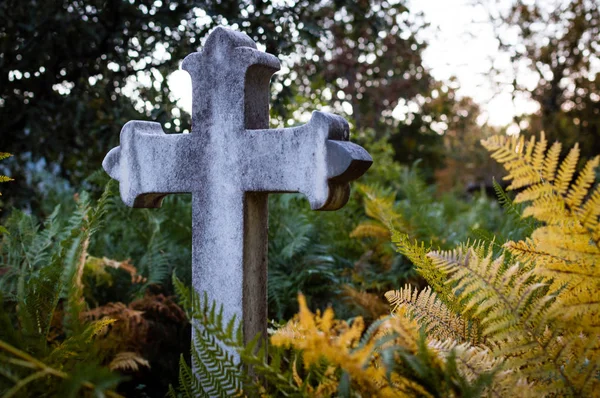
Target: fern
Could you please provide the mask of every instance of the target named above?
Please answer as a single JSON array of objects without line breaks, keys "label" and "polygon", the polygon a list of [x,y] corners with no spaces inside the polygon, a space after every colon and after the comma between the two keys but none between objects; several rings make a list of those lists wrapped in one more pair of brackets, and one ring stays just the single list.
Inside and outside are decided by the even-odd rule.
[{"label": "fern", "polygon": [[145,359],[141,357],[137,353],[133,352],[121,352],[115,356],[108,366],[110,370],[115,370],[138,371],[141,366],[148,368],[150,368],[150,363]]},{"label": "fern", "polygon": [[206,295],[202,300],[198,294],[184,286],[181,281],[174,276],[173,281],[177,291],[182,296],[182,303],[186,308],[194,329],[193,336],[192,363],[194,367],[194,375],[188,374],[188,368],[182,366],[179,377],[187,381],[191,375],[194,379],[194,394],[201,390],[201,395],[222,396],[228,396],[241,389],[241,382],[242,372],[233,355],[224,345],[234,348],[243,348],[243,342],[240,325],[233,318],[225,326],[222,321],[222,308],[218,311],[214,302],[210,304]]},{"label": "fern", "polygon": [[446,284],[447,274],[442,270],[434,266],[431,260],[427,255],[430,249],[426,247],[423,242],[419,243],[415,241],[411,242],[408,236],[397,231],[393,231],[392,236],[392,242],[396,245],[397,251],[407,257],[414,265],[415,269],[437,293],[439,298],[443,302],[450,308],[455,311],[460,308],[460,304],[453,295],[451,286]]},{"label": "fern", "polygon": [[[327,309],[323,314],[310,312],[307,307],[304,298],[299,295],[300,313],[272,336],[271,343],[276,346],[286,346],[301,350],[301,356],[306,368],[318,365],[332,376],[321,388],[331,395],[352,396],[466,396],[480,392],[488,387],[496,370],[487,369],[477,376],[468,379],[457,370],[452,355],[442,356],[436,351],[427,347],[426,341],[415,321],[409,318],[403,307],[398,307],[395,312],[395,316],[382,318],[374,322],[365,332],[362,318],[355,318],[352,323],[336,320],[331,309]],[[309,389],[310,394],[320,390]]]},{"label": "fern", "polygon": [[[446,290],[448,286],[461,305],[457,307],[443,307],[430,290],[417,293],[409,287],[397,292],[389,292],[388,298],[395,307],[396,316],[410,316],[423,325],[429,347],[444,357],[454,361],[460,374],[464,375],[472,386],[476,378],[494,369],[502,369],[493,375],[492,384],[484,391],[495,396],[525,395],[564,396],[591,396],[599,388],[600,350],[598,335],[600,308],[600,275],[596,269],[599,262],[598,227],[600,214],[597,181],[595,186],[595,171],[600,163],[600,156],[589,160],[575,179],[575,173],[579,155],[577,145],[571,150],[563,162],[559,162],[561,144],[555,143],[548,149],[543,133],[539,140],[522,138],[492,137],[482,143],[508,171],[509,189],[520,189],[513,202],[527,204],[520,218],[533,217],[535,221],[528,221],[532,236],[519,241],[510,241],[504,244],[498,256],[493,253],[494,244],[468,243],[450,251],[431,251],[424,257],[423,245],[408,245],[405,238],[400,237],[400,249],[411,255],[431,281],[432,289],[442,296],[449,296]],[[481,338],[476,340],[439,335],[438,329],[452,325],[445,321],[457,317],[477,326]],[[508,212],[514,215],[520,210],[510,203],[508,197],[496,186],[500,198]],[[436,271],[449,279],[440,287],[441,279],[430,278]],[[449,375],[454,366],[445,368]]]},{"label": "fern", "polygon": [[503,255],[493,260],[491,249],[484,258],[477,254],[476,248],[460,248],[450,252],[432,252],[428,255],[436,266],[448,273],[450,278],[448,283],[452,285],[454,294],[461,298],[464,306],[461,315],[479,322],[483,338],[493,341],[501,341],[516,332],[522,332],[524,328],[529,333],[533,335],[541,332],[538,328],[544,324],[544,314],[543,309],[547,308],[546,296],[537,292],[546,286],[543,279],[536,277],[533,271],[516,264],[510,267],[505,267]]},{"label": "fern", "polygon": [[[271,394],[299,397],[309,395],[329,394],[337,389],[338,373],[335,368],[319,360],[308,361],[296,350],[291,351],[277,344],[266,345],[262,337],[257,335],[245,345],[240,322],[235,319],[223,319],[221,310],[217,310],[217,305],[187,287],[174,276],[173,283],[181,302],[194,325],[194,342],[191,355],[192,369],[182,356],[180,363],[179,387],[170,389],[169,396],[226,396],[247,394],[251,396]],[[236,353],[241,362],[237,363],[231,353]]]},{"label": "fern", "polygon": [[294,298],[298,291],[303,291],[317,299],[330,291],[330,285],[339,285],[340,277],[335,267],[336,263],[329,246],[320,241],[317,228],[311,220],[307,209],[297,196],[289,195],[279,195],[270,199],[269,206],[270,215],[269,220],[269,281],[267,289],[270,316],[276,319],[288,319],[298,310]]},{"label": "fern", "polygon": [[[4,175],[0,175],[0,183],[9,182],[9,181],[13,181],[13,179],[9,177]],[[12,156],[12,155],[8,153],[0,152],[0,160],[2,160]],[[4,232],[5,234],[6,232],[6,230],[4,228],[0,227],[0,233]],[[0,196],[2,196],[1,192],[0,191]]]},{"label": "fern", "polygon": [[[532,216],[545,224],[534,231],[530,239],[518,242],[508,242],[506,246],[510,252],[522,261],[535,261],[536,271],[551,280],[555,288],[564,286],[565,290],[558,299],[570,310],[564,313],[567,318],[580,320],[597,332],[597,323],[593,320],[600,311],[600,304],[596,297],[600,287],[600,274],[596,266],[600,261],[600,203],[599,199],[600,183],[594,189],[595,171],[600,163],[600,155],[588,160],[576,179],[574,177],[577,162],[579,158],[579,150],[577,146],[571,149],[563,162],[559,163],[559,145],[555,145],[543,157],[543,134],[539,142],[531,141],[530,146],[534,145],[538,155],[535,162],[523,160],[520,168],[537,172],[540,177],[534,186],[526,180],[518,182],[516,186],[526,188],[515,197],[516,202],[531,202],[524,210],[524,216]],[[489,151],[493,151],[492,156],[514,146],[515,139],[511,140],[501,137],[483,143]],[[514,158],[523,158],[522,151],[515,151]],[[509,174],[509,178],[517,178]]]},{"label": "fern", "polygon": [[396,311],[399,306],[405,306],[410,314],[419,324],[423,326],[429,338],[441,340],[472,341],[472,332],[465,321],[445,306],[430,287],[420,291],[411,287],[410,285],[406,285],[403,289],[386,292],[385,296],[392,307],[392,311]]},{"label": "fern", "polygon": [[[106,201],[106,194],[93,206],[86,193],[78,198],[78,208],[64,225],[57,220],[58,209],[51,214],[42,227],[36,225],[32,216],[14,211],[7,223],[7,229],[12,233],[4,236],[0,245],[0,266],[8,271],[1,281],[7,302],[0,305],[0,342],[7,357],[8,367],[0,378],[0,392],[10,395],[14,393],[30,395],[49,394],[74,394],[81,389],[99,392],[115,387],[120,378],[98,364],[103,358],[102,353],[95,350],[94,345],[98,338],[113,321],[109,319],[83,324],[79,317],[84,304],[81,277],[87,253],[87,243],[100,224]],[[61,330],[65,335],[58,341],[53,331],[60,316],[65,313]],[[87,362],[86,366],[80,367],[81,362]]]}]

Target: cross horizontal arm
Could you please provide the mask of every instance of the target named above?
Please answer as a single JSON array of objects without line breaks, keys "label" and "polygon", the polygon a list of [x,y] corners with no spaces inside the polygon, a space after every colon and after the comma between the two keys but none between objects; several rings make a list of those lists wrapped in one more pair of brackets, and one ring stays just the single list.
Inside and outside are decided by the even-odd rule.
[{"label": "cross horizontal arm", "polygon": [[160,207],[162,200],[167,194],[191,192],[201,186],[206,170],[194,166],[194,160],[203,158],[204,147],[196,144],[197,138],[189,134],[165,134],[158,122],[133,121],[127,123],[122,129],[120,137],[120,145],[109,152],[103,162],[103,167],[111,177],[119,181],[121,197],[125,204],[131,207],[146,208]]},{"label": "cross horizontal arm", "polygon": [[245,130],[243,148],[244,156],[239,157],[245,161],[241,167],[242,186],[245,191],[290,192],[300,192],[306,196],[314,210],[335,210],[341,207],[347,202],[349,191],[348,182],[363,174],[371,166],[372,158],[362,147],[348,142],[348,125],[344,119],[335,115],[319,112],[314,112],[310,121],[303,126],[291,128],[264,130]]}]

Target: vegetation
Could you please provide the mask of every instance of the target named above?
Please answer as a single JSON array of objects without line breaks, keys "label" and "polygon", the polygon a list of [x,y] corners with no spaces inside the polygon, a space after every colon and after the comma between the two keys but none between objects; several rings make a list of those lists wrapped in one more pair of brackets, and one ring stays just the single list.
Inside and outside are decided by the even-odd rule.
[{"label": "vegetation", "polygon": [[[0,152],[0,390],[1,397],[39,396],[186,397],[207,396],[595,396],[599,381],[600,204],[598,126],[600,92],[597,75],[599,6],[590,0],[514,1],[511,8],[494,0],[479,0],[477,7],[488,11],[500,44],[516,70],[530,70],[536,84],[516,79],[508,83],[515,99],[524,95],[540,104],[538,113],[515,116],[521,135],[509,138],[505,129],[481,125],[479,104],[459,95],[456,80],[437,81],[423,64],[425,18],[402,1],[362,1],[230,2],[68,0],[43,6],[37,1],[0,2],[0,105],[0,133],[4,152]],[[155,120],[174,133],[189,129],[189,116],[170,91],[169,80],[179,63],[216,24],[242,30],[281,59],[284,71],[273,79],[271,122],[276,127],[298,123],[313,109],[331,110],[349,119],[354,141],[367,148],[376,163],[354,187],[348,205],[338,212],[314,213],[299,194],[270,195],[269,204],[269,336],[258,336],[245,345],[238,319],[224,319],[218,303],[191,288],[191,196],[169,196],[160,210],[128,209],[119,198],[118,188],[99,167],[102,157],[116,142],[119,128],[130,119]],[[391,116],[398,106],[403,116]]]},{"label": "vegetation", "polygon": [[[502,51],[508,55],[515,70],[524,71],[530,75],[530,79],[513,79],[508,82],[513,98],[523,97],[533,99],[539,106],[539,111],[531,115],[517,115],[515,122],[523,132],[538,135],[544,130],[550,141],[557,140],[570,147],[579,141],[582,155],[588,159],[600,152],[600,111],[598,105],[600,101],[600,80],[594,65],[600,56],[600,6],[597,1],[584,0],[516,1],[509,7],[496,0],[482,0],[481,4],[488,10]],[[512,39],[504,34],[510,30]],[[532,87],[524,81],[535,82]]]},{"label": "vegetation", "polygon": [[[270,336],[269,359],[264,359],[264,350],[252,355],[259,339],[244,348],[235,318],[226,323],[214,306],[180,286],[184,299],[205,338],[197,338],[193,358],[210,358],[212,370],[228,365],[232,372],[217,380],[208,369],[201,370],[199,380],[193,378],[188,367],[182,362],[179,390],[183,396],[197,396],[205,393],[225,395],[224,391],[258,391],[264,395],[285,393],[292,396],[574,396],[592,396],[598,387],[600,359],[598,355],[597,294],[600,276],[595,268],[600,254],[599,185],[593,186],[600,157],[590,159],[575,180],[574,174],[578,156],[578,146],[559,164],[560,143],[556,143],[546,152],[547,143],[543,134],[539,141],[520,138],[494,137],[482,143],[509,172],[510,189],[521,189],[514,202],[527,202],[522,218],[533,217],[540,222],[529,237],[519,241],[465,243],[452,250],[425,250],[422,245],[410,243],[396,231],[394,239],[400,251],[408,254],[431,286],[421,290],[408,284],[403,289],[387,291],[386,296],[392,307],[392,314],[378,319],[367,328],[361,316],[350,321],[336,320],[332,308],[314,313],[309,310],[304,295],[299,295],[300,312]],[[236,365],[231,356],[216,342],[215,338],[238,352],[243,364],[252,365],[251,371]],[[381,212],[391,216],[394,212],[388,208]],[[178,396],[173,388],[170,396]],[[282,357],[282,350],[290,350]]]}]

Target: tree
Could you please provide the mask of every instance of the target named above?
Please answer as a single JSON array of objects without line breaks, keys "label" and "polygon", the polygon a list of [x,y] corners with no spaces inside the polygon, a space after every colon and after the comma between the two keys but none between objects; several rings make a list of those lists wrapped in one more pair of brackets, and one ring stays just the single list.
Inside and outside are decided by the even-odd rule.
[{"label": "tree", "polygon": [[[200,46],[200,41],[215,25],[226,25],[245,32],[269,52],[281,55],[289,71],[274,78],[273,122],[284,123],[318,103],[351,114],[357,126],[392,131],[400,127],[392,118],[392,111],[400,101],[416,103],[430,94],[431,78],[421,63],[421,52],[426,46],[416,35],[425,26],[419,16],[411,14],[403,1],[391,2],[377,0],[314,2],[308,0],[274,5],[267,1],[245,1],[103,0],[70,0],[42,3],[36,0],[0,2],[0,67],[5,72],[0,77],[0,128],[3,149],[16,155],[8,168],[17,182],[7,189],[7,196],[13,203],[28,204],[35,209],[36,190],[31,179],[31,170],[48,169],[76,185],[99,167],[106,152],[117,143],[120,127],[130,119],[150,119],[162,123],[168,132],[182,132],[189,126],[189,115],[183,112],[170,94],[167,79],[185,56]],[[416,125],[410,128],[410,135],[420,132]]]},{"label": "tree", "polygon": [[[568,147],[579,141],[584,158],[600,152],[600,76],[598,66],[600,59],[600,4],[593,0],[576,0],[528,1],[516,0],[508,10],[503,11],[493,2],[486,2],[496,28],[501,50],[508,53],[515,70],[529,70],[536,82],[533,90],[523,81],[516,78],[511,82],[515,95],[522,94],[539,103],[539,111],[527,121],[532,132],[545,131],[550,140],[561,140]],[[508,34],[514,35],[511,41]]]}]

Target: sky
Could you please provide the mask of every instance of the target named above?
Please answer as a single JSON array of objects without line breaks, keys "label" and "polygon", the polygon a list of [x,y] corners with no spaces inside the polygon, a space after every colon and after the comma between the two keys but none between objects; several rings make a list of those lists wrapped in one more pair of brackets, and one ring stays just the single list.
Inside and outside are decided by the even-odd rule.
[{"label": "sky", "polygon": [[[507,54],[500,53],[491,24],[488,20],[487,12],[482,6],[473,4],[474,0],[409,0],[409,8],[413,12],[423,12],[426,20],[432,25],[422,33],[422,38],[428,42],[428,47],[423,55],[423,62],[437,80],[446,81],[454,75],[460,86],[457,95],[471,97],[482,107],[482,115],[478,121],[480,124],[487,123],[496,126],[506,126],[511,124],[515,114],[534,113],[537,109],[537,105],[534,101],[518,97],[513,101],[510,85],[501,83],[511,81],[514,73]],[[179,99],[184,110],[191,111],[191,98],[190,79],[186,72],[180,70],[169,76],[169,85],[175,97]],[[491,77],[489,71],[492,65],[501,72],[499,80]],[[518,79],[526,81],[530,79],[533,86],[537,83],[521,70]],[[512,126],[517,131],[518,127]]]},{"label": "sky", "polygon": [[[424,55],[424,64],[429,67],[433,76],[439,80],[445,81],[454,75],[461,86],[457,94],[471,97],[482,107],[483,115],[481,122],[486,121],[492,125],[501,126],[510,125],[515,114],[534,113],[537,109],[537,103],[525,98],[517,98],[513,101],[509,85],[501,83],[511,81],[514,73],[507,54],[500,53],[492,25],[488,19],[488,14],[484,7],[471,0],[410,0],[411,11],[422,11],[432,27],[424,35],[429,44]],[[491,65],[502,71],[500,80],[495,83],[489,72]],[[530,80],[531,84],[536,84],[534,78],[521,71],[519,79]]]}]

